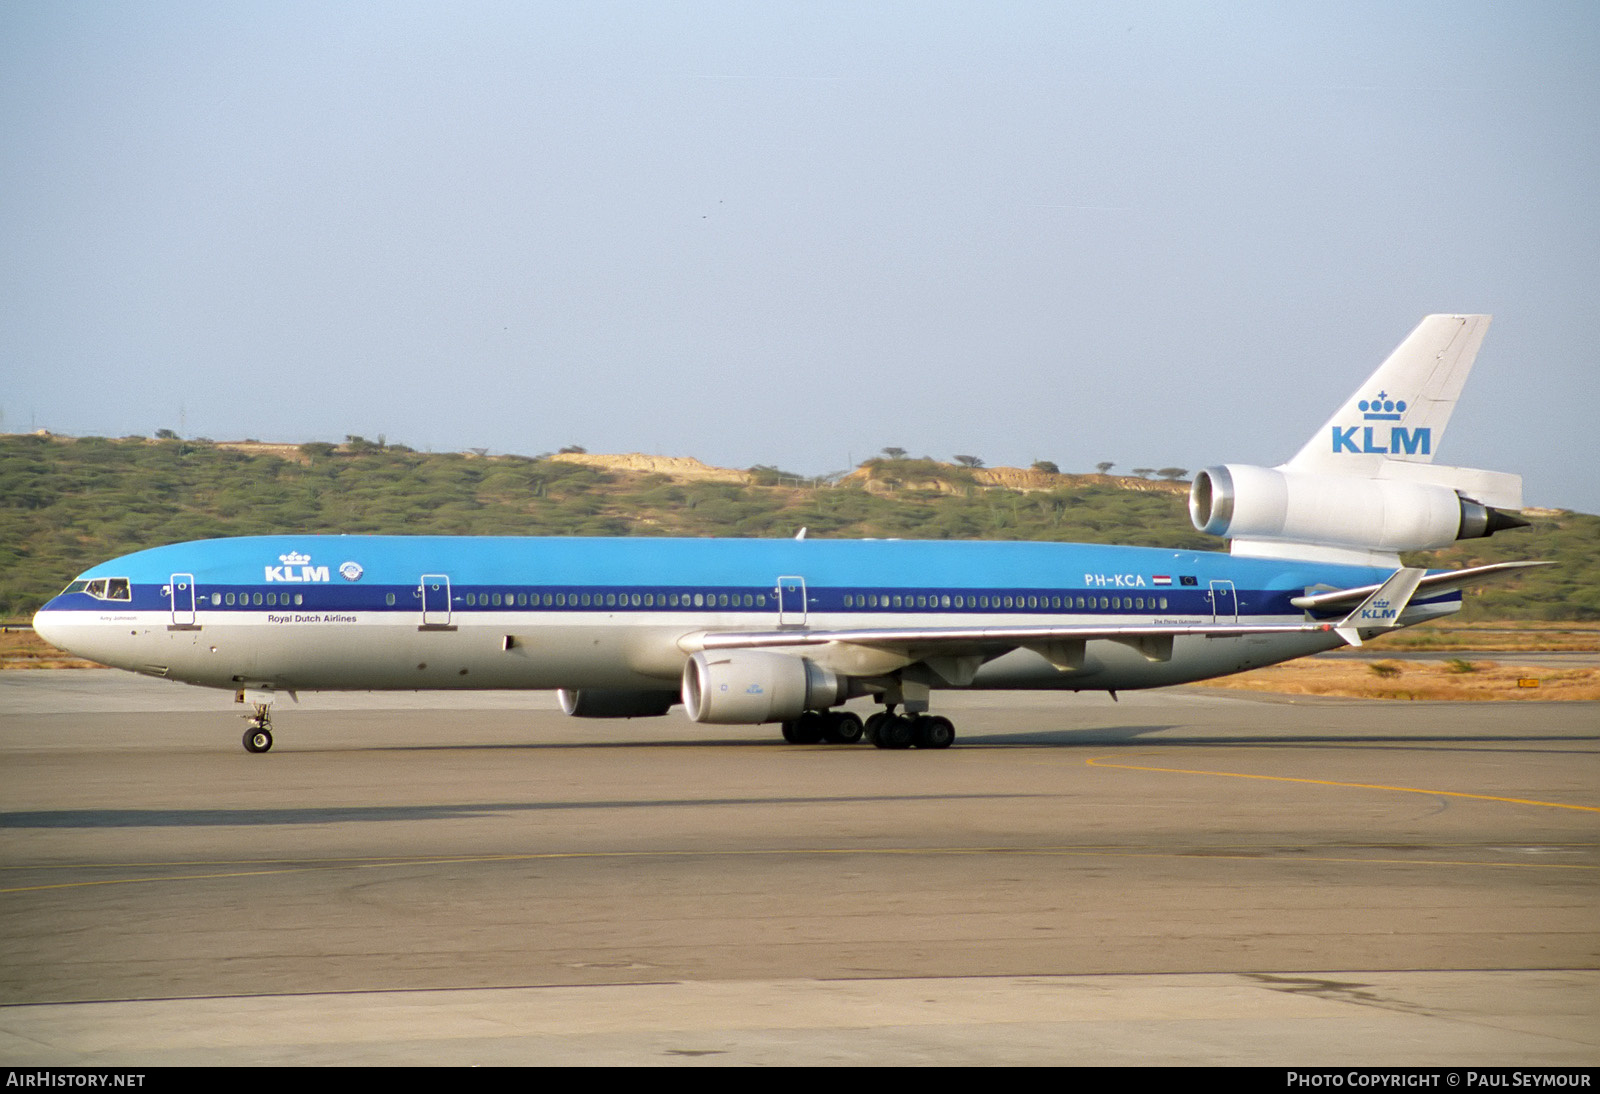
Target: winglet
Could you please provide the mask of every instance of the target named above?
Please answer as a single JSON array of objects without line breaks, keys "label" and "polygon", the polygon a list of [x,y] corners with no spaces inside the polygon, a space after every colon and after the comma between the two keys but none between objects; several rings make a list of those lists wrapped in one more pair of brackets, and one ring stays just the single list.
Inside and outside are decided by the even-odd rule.
[{"label": "winglet", "polygon": [[1397,570],[1374,592],[1333,629],[1351,646],[1362,646],[1361,630],[1373,632],[1397,628],[1400,617],[1427,572],[1424,568],[1402,568]]}]

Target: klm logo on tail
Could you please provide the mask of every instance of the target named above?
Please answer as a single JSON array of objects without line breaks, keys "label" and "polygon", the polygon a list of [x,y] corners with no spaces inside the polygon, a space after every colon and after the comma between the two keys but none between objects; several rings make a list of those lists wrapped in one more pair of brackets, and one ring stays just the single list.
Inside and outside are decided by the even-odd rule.
[{"label": "klm logo on tail", "polygon": [[[1389,428],[1386,443],[1380,443],[1381,426],[1347,426],[1332,425],[1332,453],[1431,455],[1431,430],[1426,427],[1411,429],[1396,425]],[[1375,398],[1361,400],[1358,404],[1364,421],[1401,421],[1407,407],[1406,401],[1392,399],[1387,392],[1380,391]],[[1357,430],[1361,430],[1359,444],[1357,438]]]}]

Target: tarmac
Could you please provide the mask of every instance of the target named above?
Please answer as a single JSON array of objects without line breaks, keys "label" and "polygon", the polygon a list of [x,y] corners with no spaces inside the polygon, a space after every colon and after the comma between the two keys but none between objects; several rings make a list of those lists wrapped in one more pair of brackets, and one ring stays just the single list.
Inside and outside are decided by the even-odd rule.
[{"label": "tarmac", "polygon": [[0,676],[0,1065],[124,1067],[195,1064],[1239,1064],[1280,1066],[1595,1066],[1600,1042],[1600,703],[1380,703],[1183,689],[1105,695],[937,694],[961,736],[943,753],[783,744],[772,727],[702,727],[683,719],[569,720],[544,693],[308,695],[275,711],[275,750],[250,756],[230,695],[107,671],[19,671]]}]

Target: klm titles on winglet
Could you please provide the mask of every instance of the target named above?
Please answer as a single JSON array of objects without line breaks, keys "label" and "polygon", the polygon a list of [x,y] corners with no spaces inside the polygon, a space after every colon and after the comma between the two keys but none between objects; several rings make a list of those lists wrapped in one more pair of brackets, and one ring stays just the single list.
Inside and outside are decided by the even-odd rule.
[{"label": "klm titles on winglet", "polygon": [[1361,609],[1360,616],[1361,620],[1385,621],[1393,619],[1399,614],[1391,605],[1391,601],[1386,599],[1375,599],[1370,607]]}]

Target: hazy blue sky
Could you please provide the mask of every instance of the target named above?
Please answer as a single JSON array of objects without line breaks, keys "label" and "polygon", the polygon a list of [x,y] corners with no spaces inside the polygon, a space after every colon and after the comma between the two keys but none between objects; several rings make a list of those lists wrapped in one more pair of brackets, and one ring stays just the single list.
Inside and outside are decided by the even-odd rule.
[{"label": "hazy blue sky", "polygon": [[1528,503],[1600,511],[1600,443],[1600,4],[1585,2],[1156,4],[978,3],[115,3],[9,0],[0,15],[0,430],[119,435],[169,428],[217,439],[338,440],[349,432],[436,450],[651,452],[815,473],[847,468],[890,444],[940,458],[974,453],[993,465],[1055,460],[1065,470],[1285,460],[1428,311],[1492,312],[1496,319],[1439,459],[1525,474]]}]

